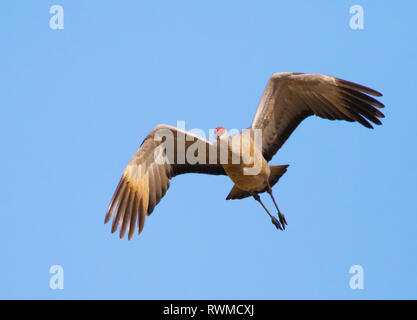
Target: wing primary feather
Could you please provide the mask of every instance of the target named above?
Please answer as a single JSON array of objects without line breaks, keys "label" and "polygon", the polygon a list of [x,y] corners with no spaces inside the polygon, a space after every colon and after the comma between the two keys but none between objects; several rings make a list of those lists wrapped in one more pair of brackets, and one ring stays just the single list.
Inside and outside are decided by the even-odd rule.
[{"label": "wing primary feather", "polygon": [[116,190],[113,196],[109,206],[106,214],[104,223],[106,224],[110,219],[114,210],[115,206],[117,202],[117,199],[119,195],[121,189],[123,185],[123,176],[119,181],[118,186],[117,184]]},{"label": "wing primary feather", "polygon": [[359,110],[365,112],[363,113],[371,114],[378,117],[383,118],[385,117],[383,113],[377,109],[372,105],[354,97],[344,94],[342,94],[342,98],[345,102],[355,106]]},{"label": "wing primary feather", "polygon": [[124,215],[122,221],[122,225],[120,229],[120,238],[122,239],[124,236],[125,235],[128,224],[130,222],[131,210],[132,203],[132,199],[134,195],[134,191],[131,185],[129,188],[129,193],[126,200],[125,201],[126,204],[124,210],[123,209]]},{"label": "wing primary feather", "polygon": [[373,126],[364,118],[359,114],[355,112],[354,112],[347,108],[343,108],[344,112],[346,112],[350,113],[354,117],[356,121],[360,123],[364,126],[370,129],[373,129]]},{"label": "wing primary feather", "polygon": [[122,189],[119,196],[118,195],[117,201],[118,201],[113,220],[111,231],[113,233],[117,230],[121,217],[123,213],[121,209],[121,207],[123,204],[123,199],[126,192],[128,192],[127,183],[123,177],[123,182]]},{"label": "wing primary feather", "polygon": [[142,197],[140,200],[139,204],[139,208],[138,229],[138,233],[139,235],[142,231],[144,227],[146,217],[146,213],[147,209],[145,206],[145,199]]},{"label": "wing primary feather", "polygon": [[128,185],[126,186],[126,190],[124,193],[123,198],[120,199],[120,202],[118,208],[117,216],[115,218],[113,222],[112,229],[112,233],[114,233],[117,229],[120,223],[120,221],[123,221],[126,209],[127,204],[128,204],[126,200],[129,198],[130,193],[130,189]]},{"label": "wing primary feather", "polygon": [[350,109],[353,112],[363,116],[374,123],[378,125],[381,125],[382,123],[370,110],[365,108],[359,104],[357,104],[343,98],[342,100],[343,100],[345,107]]},{"label": "wing primary feather", "polygon": [[355,98],[360,100],[366,103],[370,104],[379,108],[384,108],[384,104],[370,96],[363,93],[359,91],[355,90],[345,87],[339,87],[340,91],[345,95],[348,95]]},{"label": "wing primary feather", "polygon": [[338,78],[335,78],[338,84],[338,85],[352,89],[361,91],[369,94],[374,96],[381,97],[382,95],[381,93],[368,87],[362,85]]},{"label": "wing primary feather", "polygon": [[134,234],[135,229],[136,225],[136,220],[138,216],[138,208],[140,199],[138,199],[138,194],[136,191],[134,194],[132,210],[130,223],[129,225],[128,240],[131,240]]}]

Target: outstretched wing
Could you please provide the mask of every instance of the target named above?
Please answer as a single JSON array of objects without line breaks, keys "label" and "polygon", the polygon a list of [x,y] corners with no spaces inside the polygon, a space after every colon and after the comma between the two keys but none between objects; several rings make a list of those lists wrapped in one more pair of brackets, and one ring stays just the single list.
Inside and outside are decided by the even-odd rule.
[{"label": "outstretched wing", "polygon": [[217,145],[201,137],[186,131],[167,125],[157,125],[145,139],[139,149],[134,155],[125,169],[111,201],[105,219],[106,224],[114,214],[111,232],[115,232],[121,222],[120,237],[122,239],[128,229],[128,240],[132,238],[137,222],[139,235],[143,229],[146,215],[150,215],[169,187],[171,178],[177,175],[187,173],[201,173],[217,175],[225,175],[225,171],[217,159]]},{"label": "outstretched wing", "polygon": [[262,129],[262,148],[265,159],[269,161],[285,142],[298,125],[307,117],[314,115],[331,120],[336,120],[356,121],[369,128],[373,128],[368,120],[380,126],[381,122],[378,118],[384,118],[383,114],[375,107],[382,108],[384,104],[369,96],[383,96],[378,92],[364,86],[326,75],[294,73],[276,73],[269,80],[263,94],[251,126],[254,129]]}]

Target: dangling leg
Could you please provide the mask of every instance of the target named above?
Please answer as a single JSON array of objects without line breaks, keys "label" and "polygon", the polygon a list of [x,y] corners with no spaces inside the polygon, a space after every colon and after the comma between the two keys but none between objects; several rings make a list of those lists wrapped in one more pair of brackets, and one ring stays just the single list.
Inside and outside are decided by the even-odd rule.
[{"label": "dangling leg", "polygon": [[257,193],[253,192],[252,195],[254,199],[260,203],[267,213],[271,218],[272,222],[276,227],[278,229],[283,230],[278,220],[273,216],[272,216],[268,210],[264,205],[260,199],[260,197]]},{"label": "dangling leg", "polygon": [[285,225],[288,225],[286,221],[285,216],[281,213],[279,209],[272,193],[272,190],[269,185],[267,191],[268,192],[272,199],[275,205],[278,212],[279,219],[282,226],[285,231]]}]

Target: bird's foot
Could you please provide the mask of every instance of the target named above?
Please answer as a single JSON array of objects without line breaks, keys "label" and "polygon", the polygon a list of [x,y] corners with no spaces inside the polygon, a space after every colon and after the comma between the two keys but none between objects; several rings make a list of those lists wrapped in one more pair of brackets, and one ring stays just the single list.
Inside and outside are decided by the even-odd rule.
[{"label": "bird's foot", "polygon": [[278,213],[279,219],[279,220],[283,228],[283,230],[285,230],[285,226],[288,225],[284,215],[280,212]]},{"label": "bird's foot", "polygon": [[271,219],[273,224],[275,225],[277,229],[282,230],[283,230],[281,225],[277,218],[273,217]]}]

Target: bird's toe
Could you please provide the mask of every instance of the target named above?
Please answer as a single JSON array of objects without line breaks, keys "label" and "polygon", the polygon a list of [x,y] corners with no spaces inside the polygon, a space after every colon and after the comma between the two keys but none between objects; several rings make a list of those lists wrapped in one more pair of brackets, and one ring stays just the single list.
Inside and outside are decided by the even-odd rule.
[{"label": "bird's toe", "polygon": [[272,222],[276,227],[277,229],[282,230],[283,230],[281,225],[279,221],[274,217],[272,217]]},{"label": "bird's toe", "polygon": [[279,219],[284,229],[285,229],[285,226],[289,224],[287,222],[285,218],[285,217],[281,212],[279,215]]}]

